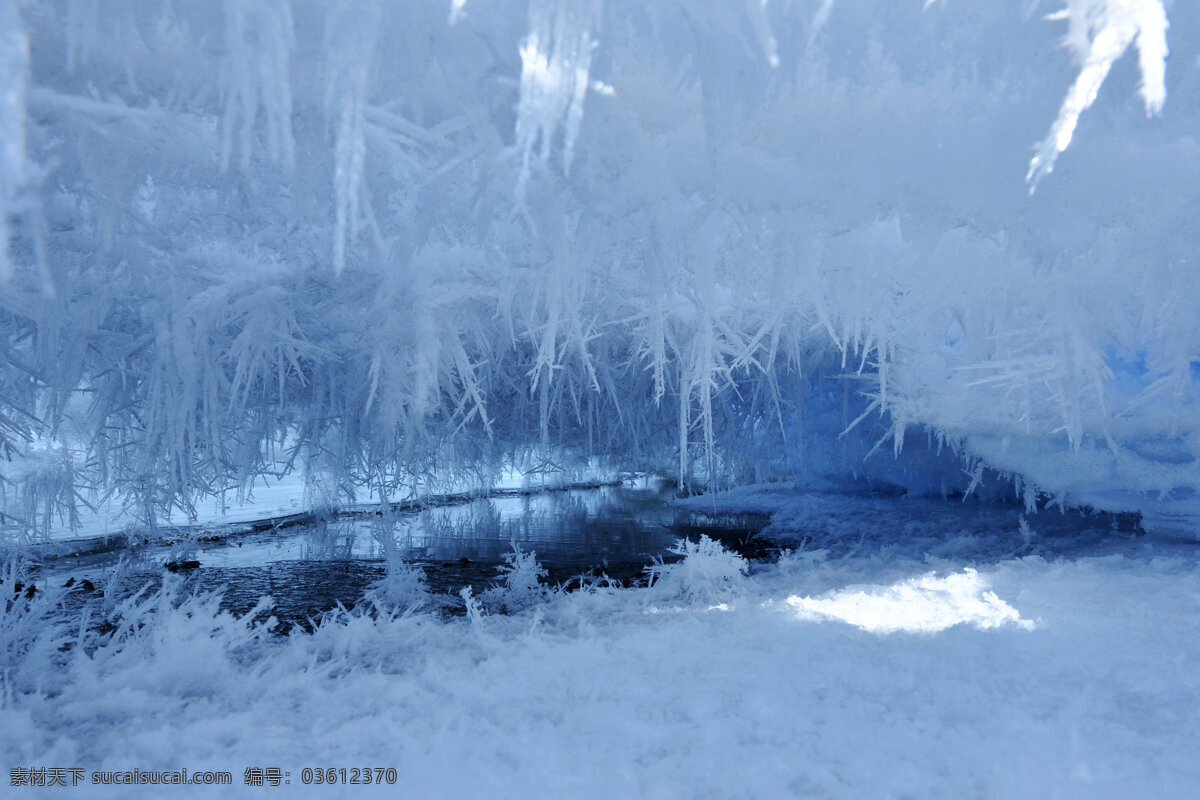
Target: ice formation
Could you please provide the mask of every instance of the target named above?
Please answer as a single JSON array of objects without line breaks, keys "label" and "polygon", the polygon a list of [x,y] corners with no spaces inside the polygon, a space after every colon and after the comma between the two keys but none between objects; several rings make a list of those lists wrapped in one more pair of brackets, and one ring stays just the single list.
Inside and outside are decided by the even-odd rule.
[{"label": "ice formation", "polygon": [[[994,491],[1036,507],[1051,501],[1141,512],[1163,524],[1189,520],[1200,481],[1195,362],[1200,355],[1197,206],[1197,11],[1187,3],[1169,8],[1173,52],[1183,60],[1166,72],[1168,16],[1160,0],[1068,0],[1057,22],[1028,13],[1047,4],[893,3],[542,0],[410,5],[272,0],[210,4],[0,2],[0,342],[0,438],[6,531],[45,528],[70,507],[115,495],[150,519],[259,477],[300,469],[334,493],[383,496],[416,476],[471,470],[487,476],[525,457],[663,471],[693,486],[782,478],[877,482],[918,492]],[[1050,134],[1024,166],[1058,106]],[[1151,122],[1126,107],[1135,95]]]},{"label": "ice formation", "polygon": [[1148,117],[1160,113],[1166,98],[1165,69],[1168,54],[1167,37],[1168,21],[1166,12],[1160,0],[1069,0],[1065,8],[1054,17],[1068,20],[1069,30],[1066,41],[1081,66],[1079,74],[1064,100],[1050,133],[1031,162],[1027,178],[1034,187],[1043,176],[1052,172],[1057,156],[1069,147],[1081,114],[1093,104],[1114,63],[1136,42],[1142,79],[1141,93]]}]

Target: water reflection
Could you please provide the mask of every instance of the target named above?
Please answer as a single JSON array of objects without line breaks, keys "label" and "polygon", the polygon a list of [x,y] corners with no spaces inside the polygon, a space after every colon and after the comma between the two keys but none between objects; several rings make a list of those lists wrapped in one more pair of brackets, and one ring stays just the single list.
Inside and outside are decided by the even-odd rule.
[{"label": "water reflection", "polygon": [[[175,570],[193,591],[221,591],[222,607],[239,614],[250,610],[262,596],[271,596],[282,634],[298,625],[304,629],[323,613],[341,606],[349,608],[361,603],[365,589],[385,576],[388,561],[403,559],[419,566],[439,606],[448,613],[461,613],[458,591],[468,585],[477,595],[497,581],[497,567],[515,546],[524,552],[535,552],[552,585],[568,585],[582,574],[603,575],[626,586],[643,579],[645,566],[668,554],[678,537],[706,534],[736,547],[767,521],[748,522],[745,516],[724,517],[682,510],[672,504],[670,488],[609,486],[529,495],[483,498],[423,509],[381,513],[372,509],[276,530],[208,530],[192,535],[93,552],[81,557],[60,557],[36,571],[42,583],[87,577],[117,598],[160,585],[166,564],[199,566]],[[91,598],[77,593],[68,596],[64,611],[77,613]]]},{"label": "water reflection", "polygon": [[499,563],[514,545],[525,551],[536,551],[541,562],[550,565],[604,566],[611,563],[646,562],[667,550],[679,534],[671,529],[676,516],[662,491],[606,487],[535,495],[485,498],[448,506],[388,514],[369,512],[278,532],[268,532],[200,546],[197,556],[204,566],[245,567],[291,560],[384,560],[389,554],[422,562],[470,562]]}]

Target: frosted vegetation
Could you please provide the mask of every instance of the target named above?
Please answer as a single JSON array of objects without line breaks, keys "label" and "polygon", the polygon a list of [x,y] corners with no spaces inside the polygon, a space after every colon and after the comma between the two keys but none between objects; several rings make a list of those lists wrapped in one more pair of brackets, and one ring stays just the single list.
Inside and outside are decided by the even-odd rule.
[{"label": "frosted vegetation", "polygon": [[225,3],[0,0],[0,475],[8,533],[49,530],[86,505],[113,496],[149,521],[192,508],[202,497],[298,469],[336,498],[396,496],[422,475],[473,474],[481,483],[535,456],[568,465],[604,458],[621,469],[652,468],[697,487],[785,477],[1018,497],[1031,509],[1049,501],[1144,511],[1149,524],[1188,513],[1200,480],[1195,362],[1200,353],[1200,281],[1196,281],[1200,20],[1194,4],[1141,0],[978,2],[808,1],[456,0],[450,3],[233,1]]}]

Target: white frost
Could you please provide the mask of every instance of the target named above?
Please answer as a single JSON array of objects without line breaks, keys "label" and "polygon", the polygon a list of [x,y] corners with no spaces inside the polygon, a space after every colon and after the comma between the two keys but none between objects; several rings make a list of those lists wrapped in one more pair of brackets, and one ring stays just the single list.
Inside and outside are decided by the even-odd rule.
[{"label": "white frost", "polygon": [[16,212],[17,193],[26,181],[26,160],[25,143],[26,107],[25,98],[29,59],[29,45],[18,11],[16,0],[0,0],[0,280],[6,281],[11,278],[13,269],[9,252],[9,217]]},{"label": "white frost", "polygon": [[1135,43],[1142,77],[1141,92],[1148,117],[1161,112],[1166,97],[1165,66],[1168,53],[1167,39],[1168,19],[1161,0],[1068,0],[1065,9],[1050,18],[1068,20],[1069,28],[1065,41],[1080,64],[1080,72],[1064,100],[1048,137],[1042,142],[1030,163],[1027,179],[1032,194],[1041,179],[1052,172],[1057,158],[1071,143],[1081,114],[1093,104],[1113,64]]},{"label": "white frost", "polygon": [[517,197],[522,197],[535,162],[534,149],[541,143],[536,163],[546,167],[561,126],[562,132],[562,168],[564,174],[569,174],[583,117],[584,104],[589,87],[592,55],[598,44],[596,36],[601,14],[601,0],[530,0],[529,15],[530,31],[520,46],[521,70],[520,93],[515,134],[517,150],[521,160],[517,188]]}]

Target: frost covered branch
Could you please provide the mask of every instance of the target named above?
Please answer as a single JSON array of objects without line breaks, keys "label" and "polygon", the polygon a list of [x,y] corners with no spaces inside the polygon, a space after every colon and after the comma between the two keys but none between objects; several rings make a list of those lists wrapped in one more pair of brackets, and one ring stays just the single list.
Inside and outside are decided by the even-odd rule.
[{"label": "frost covered branch", "polygon": [[534,149],[540,141],[539,162],[544,165],[548,162],[560,125],[563,131],[562,166],[564,174],[569,174],[582,121],[585,98],[589,89],[592,54],[597,44],[596,35],[601,13],[601,0],[531,0],[529,14],[530,31],[520,47],[521,69],[520,95],[515,135],[521,162],[516,195],[522,197],[530,177]]},{"label": "frost covered branch", "polygon": [[[149,518],[192,508],[197,499],[300,467],[346,495],[448,470],[485,476],[522,458],[585,465],[604,458],[677,476],[683,486],[810,475],[889,482],[936,492],[976,488],[959,470],[961,457],[1067,492],[1076,472],[1050,456],[1082,459],[1124,493],[1200,488],[1189,454],[1200,437],[1193,365],[1200,356],[1200,285],[1195,280],[1195,111],[1183,107],[1150,143],[1099,127],[1081,162],[1095,180],[1049,210],[1018,192],[1027,108],[1059,101],[1032,54],[1047,52],[1054,29],[1026,23],[1008,4],[857,3],[588,0],[500,0],[400,5],[386,2],[70,3],[0,0],[0,205],[7,279],[0,284],[0,420],[9,518],[86,491],[125,497]],[[1160,2],[1072,0],[1064,12],[1082,72],[1030,178],[1046,175],[1115,59],[1137,46],[1147,111],[1161,108],[1166,19]],[[1194,25],[1194,5],[1171,8],[1178,29]]]},{"label": "frost covered branch", "polygon": [[[1080,117],[1094,102],[1113,64],[1125,54],[1131,44],[1136,46],[1142,79],[1141,91],[1147,116],[1159,115],[1166,99],[1165,64],[1169,51],[1167,43],[1168,17],[1161,0],[1065,0],[1066,4],[1062,10],[1048,16],[1048,20],[1066,20],[1070,26],[1064,41],[1080,66],[1080,72],[1063,101],[1047,138],[1039,144],[1029,166],[1026,178],[1032,195],[1041,179],[1053,172],[1056,158],[1071,145]],[[833,9],[834,0],[823,0],[810,24],[809,43],[810,47],[827,24]],[[924,0],[924,8],[945,0]],[[1032,10],[1039,0],[1031,0],[1026,9]]]},{"label": "frost covered branch", "polygon": [[1067,0],[1066,8],[1048,18],[1068,21],[1069,28],[1065,41],[1080,65],[1080,72],[1064,100],[1048,137],[1040,145],[1030,164],[1027,179],[1032,194],[1041,179],[1053,171],[1056,159],[1071,143],[1081,114],[1093,104],[1113,64],[1125,54],[1131,44],[1136,44],[1142,78],[1141,91],[1147,116],[1159,114],[1166,97],[1165,64],[1168,53],[1167,39],[1168,19],[1161,0]]}]

